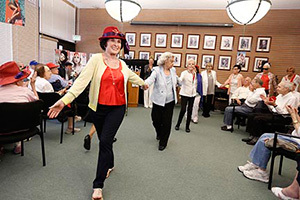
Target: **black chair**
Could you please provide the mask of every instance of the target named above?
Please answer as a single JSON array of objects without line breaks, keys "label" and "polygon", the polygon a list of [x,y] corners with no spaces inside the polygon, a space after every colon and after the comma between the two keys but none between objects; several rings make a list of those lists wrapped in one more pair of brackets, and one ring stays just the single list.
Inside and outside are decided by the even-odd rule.
[{"label": "black chair", "polygon": [[[43,129],[45,133],[46,131],[46,120],[49,119],[49,118],[47,114],[49,110],[49,106],[50,107],[62,97],[57,93],[53,92],[54,93],[38,93],[40,100],[41,98],[44,102],[43,112],[42,116],[43,120]],[[74,136],[75,118],[75,113],[76,115],[74,104],[72,103],[70,108],[66,106],[65,107],[59,114],[56,118],[60,123],[61,121],[61,130],[60,143],[64,142],[63,141],[64,122],[66,122],[68,118],[72,116],[73,118],[73,128],[72,133]]]},{"label": "black chair", "polygon": [[[42,119],[41,114],[42,116],[43,101],[39,100],[34,102],[22,103],[0,103],[0,145],[18,142],[21,141],[21,156],[24,156],[24,140],[29,138],[37,134],[40,136],[41,142],[42,154],[43,166],[46,166],[45,150],[44,145],[44,138],[42,128]],[[40,129],[36,128],[40,125]],[[10,132],[12,134],[6,134]]]},{"label": "black chair", "polygon": [[296,152],[291,152],[281,148],[276,148],[277,139],[278,135],[283,135],[288,137],[300,139],[300,137],[289,135],[291,134],[285,134],[277,132],[275,132],[274,138],[273,147],[269,148],[270,149],[272,153],[271,157],[270,170],[269,178],[268,189],[270,190],[272,186],[272,182],[274,167],[275,158],[276,156],[280,156],[279,169],[278,173],[280,176],[282,172],[283,158],[284,157],[285,157],[289,159],[295,160],[299,159],[299,155],[300,155],[298,151]]}]

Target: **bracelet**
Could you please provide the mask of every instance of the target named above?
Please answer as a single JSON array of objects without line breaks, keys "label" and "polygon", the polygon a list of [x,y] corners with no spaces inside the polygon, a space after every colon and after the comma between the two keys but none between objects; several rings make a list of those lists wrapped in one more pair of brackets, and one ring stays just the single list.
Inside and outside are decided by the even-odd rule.
[{"label": "bracelet", "polygon": [[300,123],[296,120],[292,122],[294,123],[292,124],[296,124]]}]

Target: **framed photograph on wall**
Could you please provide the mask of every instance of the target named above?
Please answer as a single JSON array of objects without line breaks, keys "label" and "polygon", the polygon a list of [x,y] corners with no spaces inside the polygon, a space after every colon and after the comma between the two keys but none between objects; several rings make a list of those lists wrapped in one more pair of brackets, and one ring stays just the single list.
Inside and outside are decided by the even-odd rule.
[{"label": "framed photograph on wall", "polygon": [[162,47],[162,48],[167,46],[167,34],[161,33],[156,33],[155,47],[159,47],[158,48]]},{"label": "framed photograph on wall", "polygon": [[219,59],[218,70],[226,70],[230,71],[231,63],[231,56],[219,56]]},{"label": "framed photograph on wall", "polygon": [[211,50],[215,50],[217,37],[216,35],[205,35],[204,38],[203,49]]},{"label": "framed photograph on wall", "polygon": [[206,54],[207,55],[202,55],[202,57],[201,68],[204,69],[206,68],[206,64],[208,63],[212,63],[210,64],[214,65],[214,55],[210,55]]},{"label": "framed photograph on wall", "polygon": [[259,52],[268,52],[270,51],[271,37],[258,37],[257,42],[256,51]]},{"label": "framed photograph on wall", "polygon": [[174,67],[180,67],[181,65],[181,53],[173,53],[174,57]]},{"label": "framed photograph on wall", "polygon": [[196,34],[195,35],[193,34],[188,34],[187,47],[187,49],[199,49],[199,47],[200,35]]},{"label": "framed photograph on wall", "polygon": [[185,60],[186,64],[185,67],[187,64],[188,60],[193,59],[195,62],[196,65],[198,61],[198,55],[196,54],[186,54],[186,62]]},{"label": "framed photograph on wall", "polygon": [[154,60],[158,61],[158,60],[163,53],[161,52],[155,52],[154,55]]},{"label": "framed photograph on wall", "polygon": [[140,46],[143,47],[150,47],[151,45],[151,33],[141,33],[140,36]]},{"label": "framed photograph on wall", "polygon": [[220,50],[228,51],[232,51],[233,50],[234,36],[228,36],[225,35],[221,36]]},{"label": "framed photograph on wall", "polygon": [[268,61],[268,58],[266,57],[255,57],[253,68],[253,72],[261,72],[262,64],[263,61]]},{"label": "framed photograph on wall", "polygon": [[132,32],[129,32],[125,33],[125,36],[129,46],[135,46],[136,44],[136,33]]},{"label": "framed photograph on wall", "polygon": [[239,38],[238,51],[251,51],[252,37],[253,36],[240,36]]},{"label": "framed photograph on wall", "polygon": [[129,53],[130,54],[125,54],[125,59],[132,60],[130,59],[134,59],[135,51],[130,50]]},{"label": "framed photograph on wall", "polygon": [[182,48],[183,46],[183,34],[179,34],[175,33],[177,34],[172,34],[171,37],[171,48]]},{"label": "framed photograph on wall", "polygon": [[246,72],[248,72],[249,67],[250,57],[248,56],[245,57],[245,62],[243,66],[242,64],[241,71]]},{"label": "framed photograph on wall", "polygon": [[139,59],[145,60],[149,60],[150,54],[150,52],[146,51],[140,51],[139,54]]}]

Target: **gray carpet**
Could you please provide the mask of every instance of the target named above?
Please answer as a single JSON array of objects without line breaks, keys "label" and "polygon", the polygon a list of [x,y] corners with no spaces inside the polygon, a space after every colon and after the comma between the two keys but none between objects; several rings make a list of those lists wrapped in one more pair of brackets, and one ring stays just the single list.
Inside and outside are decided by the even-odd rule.
[{"label": "gray carpet", "polygon": [[[212,199],[250,199],[262,200],[271,199],[276,199],[267,188],[267,184],[247,179],[237,170],[237,166],[245,164],[252,146],[247,145],[240,140],[247,135],[243,126],[240,130],[236,129],[233,133],[221,131],[223,116],[220,112],[213,112],[211,117],[207,119],[200,117],[198,124],[191,124],[191,134],[184,133],[184,122],[178,132],[173,128],[167,148],[162,152],[157,150],[158,143],[155,138],[155,134],[150,117],[151,109],[140,108],[130,108],[128,114],[125,118],[117,135],[118,141],[114,144],[115,160],[115,169],[105,183],[104,194],[104,200],[172,200],[176,199],[187,200]],[[42,168],[40,141],[38,137],[34,137],[32,141],[25,143],[25,156],[13,155],[10,151],[12,147],[7,147],[8,152],[0,158],[0,200],[7,200],[38,200],[42,199],[57,200],[82,200],[91,199],[92,189],[92,184],[95,174],[98,151],[98,138],[93,138],[91,151],[85,151],[82,145],[84,136],[89,132],[90,124],[83,128],[83,121],[76,124],[83,130],[75,135],[64,135],[64,143],[59,145],[60,123],[51,120],[47,124],[47,131],[45,138],[47,166]],[[284,186],[290,184],[296,172],[296,163],[285,158],[282,176],[278,176],[278,160],[277,158],[273,185]],[[180,109],[176,106],[173,118],[174,127]]]}]

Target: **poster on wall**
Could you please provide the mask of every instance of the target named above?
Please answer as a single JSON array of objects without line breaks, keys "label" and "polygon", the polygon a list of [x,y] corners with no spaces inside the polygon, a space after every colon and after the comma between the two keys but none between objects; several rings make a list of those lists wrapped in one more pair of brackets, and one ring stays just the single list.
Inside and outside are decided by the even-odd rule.
[{"label": "poster on wall", "polygon": [[21,26],[25,26],[25,0],[4,0],[0,2],[0,22],[3,22]]}]

